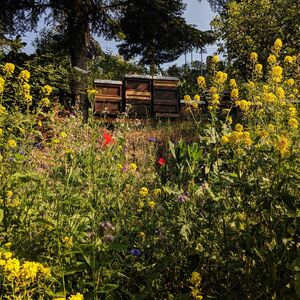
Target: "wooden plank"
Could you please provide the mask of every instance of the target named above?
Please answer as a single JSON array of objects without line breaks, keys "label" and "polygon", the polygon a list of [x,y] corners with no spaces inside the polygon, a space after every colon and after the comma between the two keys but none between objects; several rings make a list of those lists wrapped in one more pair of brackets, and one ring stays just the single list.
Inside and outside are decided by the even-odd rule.
[{"label": "wooden plank", "polygon": [[108,110],[108,113],[120,113],[120,103],[104,102],[95,102],[95,112],[99,113],[103,113],[104,111]]},{"label": "wooden plank", "polygon": [[169,105],[170,106],[162,105],[154,105],[153,110],[155,113],[158,112],[178,112],[178,106],[174,105],[173,106]]}]

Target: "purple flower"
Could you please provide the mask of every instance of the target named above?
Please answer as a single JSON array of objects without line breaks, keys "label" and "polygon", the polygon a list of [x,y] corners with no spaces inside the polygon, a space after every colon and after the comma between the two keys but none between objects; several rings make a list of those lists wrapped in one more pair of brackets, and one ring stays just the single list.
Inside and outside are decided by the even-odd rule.
[{"label": "purple flower", "polygon": [[148,140],[150,142],[156,142],[156,138],[154,137],[149,137]]},{"label": "purple flower", "polygon": [[141,252],[139,249],[133,249],[129,251],[131,252],[130,253],[134,256],[140,256]]},{"label": "purple flower", "polygon": [[185,192],[180,195],[179,196],[177,200],[177,202],[182,203],[186,202],[187,201],[189,197],[188,198],[188,194],[189,193]]},{"label": "purple flower", "polygon": [[15,160],[15,159],[11,157],[7,159],[9,160],[7,161],[14,162]]},{"label": "purple flower", "polygon": [[19,154],[25,156],[25,152],[26,151],[22,150],[18,153],[21,153]]}]

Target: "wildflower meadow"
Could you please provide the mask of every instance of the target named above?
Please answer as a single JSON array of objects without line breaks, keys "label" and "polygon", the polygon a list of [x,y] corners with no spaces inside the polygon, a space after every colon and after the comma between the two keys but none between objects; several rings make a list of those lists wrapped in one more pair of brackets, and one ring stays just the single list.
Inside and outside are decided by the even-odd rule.
[{"label": "wildflower meadow", "polygon": [[[55,90],[50,81],[42,83],[32,80],[32,71],[6,61],[1,67],[0,79],[0,299],[54,299],[58,300],[111,299],[300,299],[300,245],[299,234],[300,208],[299,70],[300,54],[285,55],[282,39],[275,39],[273,47],[266,61],[260,61],[260,53],[248,52],[248,78],[236,78],[224,69],[220,70],[219,56],[213,56],[210,71],[206,77],[199,74],[197,81],[197,94],[184,96],[189,115],[188,120],[166,121],[139,120],[129,119],[126,114],[119,115],[112,123],[93,114],[93,103],[96,91],[91,86],[89,90],[90,112],[88,123],[84,123],[79,112],[65,116],[58,113],[60,108],[52,95]],[[206,107],[201,107],[199,100],[206,102]]]}]

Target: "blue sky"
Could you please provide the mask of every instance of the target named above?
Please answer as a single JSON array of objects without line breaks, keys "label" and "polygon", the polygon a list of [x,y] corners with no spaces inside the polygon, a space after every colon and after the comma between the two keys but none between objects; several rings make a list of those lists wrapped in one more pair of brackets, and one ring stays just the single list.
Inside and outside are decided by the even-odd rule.
[{"label": "blue sky", "polygon": [[[203,0],[200,2],[197,0],[183,0],[187,5],[186,10],[184,15],[188,23],[195,25],[199,29],[204,31],[210,29],[210,23],[215,14],[211,10],[209,5],[207,1]],[[97,38],[103,50],[108,52],[117,53],[116,43],[105,40],[101,38]],[[27,45],[24,50],[28,53],[32,53],[34,49],[33,50],[32,42],[36,36],[36,33],[29,33],[23,38]],[[214,45],[206,47],[207,54],[202,55],[205,61],[206,56],[214,53],[218,48]],[[193,60],[200,60],[200,53],[196,53],[194,52],[192,56],[190,52],[186,56],[187,62],[190,62],[193,55]],[[178,60],[171,63],[165,65],[165,67],[174,64],[182,65],[185,61],[185,57],[183,54]],[[43,21],[40,22],[42,28]]]}]

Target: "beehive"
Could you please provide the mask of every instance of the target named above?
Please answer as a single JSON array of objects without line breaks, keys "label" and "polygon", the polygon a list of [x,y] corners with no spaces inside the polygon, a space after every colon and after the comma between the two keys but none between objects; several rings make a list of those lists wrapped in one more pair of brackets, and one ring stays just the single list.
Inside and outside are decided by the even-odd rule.
[{"label": "beehive", "polygon": [[153,113],[157,115],[162,114],[173,114],[179,112],[179,108],[178,87],[179,79],[175,77],[171,77],[153,76]]},{"label": "beehive", "polygon": [[94,87],[97,92],[95,99],[95,108],[94,108],[96,113],[106,113],[110,115],[116,115],[120,113],[122,108],[122,81],[104,80],[97,80],[97,78],[94,82]]},{"label": "beehive", "polygon": [[151,104],[152,100],[152,92],[151,94],[152,86],[152,76],[131,74],[129,75],[125,75],[124,82],[124,97],[125,101],[123,104],[123,108],[124,112],[126,109],[125,105],[130,105],[130,109],[129,114],[133,115],[144,116],[151,116],[152,114]]}]

